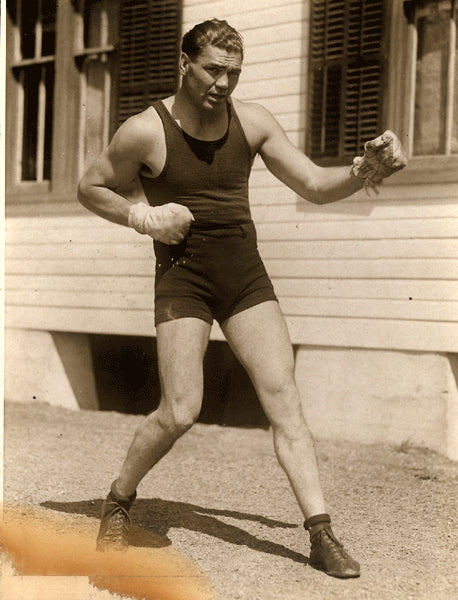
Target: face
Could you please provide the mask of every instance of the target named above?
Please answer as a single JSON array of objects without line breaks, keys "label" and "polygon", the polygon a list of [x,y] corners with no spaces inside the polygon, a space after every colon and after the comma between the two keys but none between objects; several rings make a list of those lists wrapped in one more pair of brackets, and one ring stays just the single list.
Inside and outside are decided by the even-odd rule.
[{"label": "face", "polygon": [[181,64],[181,72],[183,76],[183,85],[186,89],[193,103],[205,110],[215,110],[225,106],[226,101],[237,85],[241,71],[242,58],[240,53],[230,53],[214,46],[206,46],[198,57],[192,60],[185,54],[182,55]]}]

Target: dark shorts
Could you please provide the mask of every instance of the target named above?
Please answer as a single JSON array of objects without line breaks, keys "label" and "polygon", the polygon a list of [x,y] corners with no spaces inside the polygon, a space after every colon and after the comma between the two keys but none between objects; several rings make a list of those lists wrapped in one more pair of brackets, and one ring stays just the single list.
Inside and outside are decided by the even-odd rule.
[{"label": "dark shorts", "polygon": [[204,230],[191,229],[186,239],[179,245],[168,245],[155,241],[156,265],[155,296],[155,325],[166,321],[187,317],[199,318],[211,324],[215,318],[220,324],[233,315],[263,302],[277,299],[271,283],[257,249],[256,229],[252,223],[218,229]]}]

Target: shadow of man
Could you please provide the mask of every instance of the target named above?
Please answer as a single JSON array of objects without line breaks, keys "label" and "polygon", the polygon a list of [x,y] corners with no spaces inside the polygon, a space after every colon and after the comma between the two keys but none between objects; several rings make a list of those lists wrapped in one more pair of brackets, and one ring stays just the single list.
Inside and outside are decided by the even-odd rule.
[{"label": "shadow of man", "polygon": [[[303,555],[275,542],[257,537],[240,527],[230,524],[218,517],[223,517],[245,521],[255,522],[270,528],[294,529],[297,525],[276,520],[257,515],[230,510],[207,508],[192,504],[183,502],[163,500],[159,498],[137,500],[131,512],[135,522],[140,524],[141,528],[133,527],[129,533],[129,545],[161,548],[172,543],[167,536],[170,529],[179,528],[210,536],[234,545],[245,546],[256,551],[279,556],[301,563],[307,563],[307,558]],[[98,519],[101,513],[102,499],[64,503],[49,501],[41,503],[43,507],[60,512],[81,514]]]}]

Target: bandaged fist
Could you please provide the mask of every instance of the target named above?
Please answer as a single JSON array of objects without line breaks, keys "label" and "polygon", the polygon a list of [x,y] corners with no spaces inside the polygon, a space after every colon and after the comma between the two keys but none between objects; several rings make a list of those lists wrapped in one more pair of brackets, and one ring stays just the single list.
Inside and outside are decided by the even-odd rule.
[{"label": "bandaged fist", "polygon": [[376,138],[365,143],[363,156],[354,158],[353,161],[352,171],[355,176],[364,180],[364,187],[374,187],[381,183],[383,179],[404,168],[407,163],[407,159],[401,143],[397,136],[392,131],[388,130]]},{"label": "bandaged fist", "polygon": [[175,245],[180,243],[184,239],[187,234],[192,221],[194,220],[192,214],[187,207],[174,203],[170,203],[163,205],[154,207],[143,203],[138,203],[131,206],[128,219],[128,225],[133,228],[139,233],[148,235],[154,239],[168,245]]}]

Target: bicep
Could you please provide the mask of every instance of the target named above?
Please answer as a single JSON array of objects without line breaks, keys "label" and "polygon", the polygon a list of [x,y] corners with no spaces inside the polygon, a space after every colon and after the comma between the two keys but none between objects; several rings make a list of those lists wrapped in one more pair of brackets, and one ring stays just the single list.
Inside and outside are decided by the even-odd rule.
[{"label": "bicep", "polygon": [[90,186],[105,187],[114,191],[127,184],[135,178],[142,164],[127,155],[121,154],[117,151],[109,147],[98,157],[95,160],[87,170],[82,179],[81,183],[86,186]]},{"label": "bicep", "polygon": [[109,145],[95,160],[86,171],[81,181],[82,186],[88,186],[105,187],[114,191],[126,185],[136,177],[142,164],[142,140],[137,137],[135,129],[130,125],[126,123],[117,131]]},{"label": "bicep", "polygon": [[264,121],[265,132],[264,140],[258,151],[266,166],[272,174],[298,194],[304,196],[313,192],[315,185],[315,179],[316,173],[319,168],[301,151],[293,145],[280,125],[270,114]]},{"label": "bicep", "polygon": [[260,131],[259,138],[252,137],[260,140],[256,150],[264,161],[270,172],[291,189],[303,198],[315,204],[324,204],[345,198],[353,194],[361,188],[361,180],[353,176],[347,166],[335,167],[322,167],[316,164],[291,143],[281,126],[268,111],[258,109],[252,112],[252,132],[256,130]]}]

